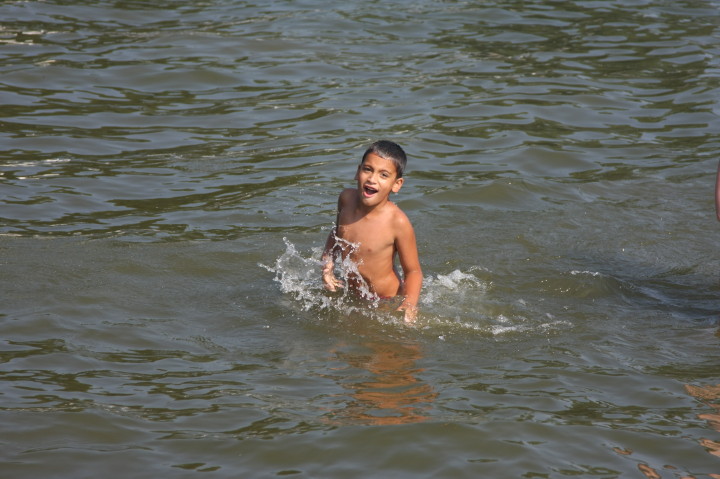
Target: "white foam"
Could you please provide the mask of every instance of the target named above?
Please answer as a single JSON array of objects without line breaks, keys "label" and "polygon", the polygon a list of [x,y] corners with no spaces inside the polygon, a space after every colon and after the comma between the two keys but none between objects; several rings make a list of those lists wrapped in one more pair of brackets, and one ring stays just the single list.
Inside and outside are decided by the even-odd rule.
[{"label": "white foam", "polygon": [[602,273],[589,271],[584,271],[574,270],[569,273],[572,275],[588,275],[596,277],[598,276],[602,276]]}]

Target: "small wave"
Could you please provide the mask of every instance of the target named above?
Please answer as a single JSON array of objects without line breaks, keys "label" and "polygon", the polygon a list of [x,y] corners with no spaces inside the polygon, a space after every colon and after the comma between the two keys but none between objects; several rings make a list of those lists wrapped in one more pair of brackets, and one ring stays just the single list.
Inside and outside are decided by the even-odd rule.
[{"label": "small wave", "polygon": [[67,163],[72,160],[69,158],[47,158],[45,159],[41,159],[30,161],[24,161],[10,162],[5,164],[4,167],[8,168],[25,167],[31,167],[48,166],[61,163]]},{"label": "small wave", "polygon": [[471,267],[467,273],[457,269],[446,275],[439,274],[435,276],[425,276],[424,283],[423,296],[421,300],[421,304],[426,305],[431,305],[437,303],[443,303],[448,299],[459,299],[464,300],[470,294],[474,299],[479,294],[484,294],[491,287],[491,282],[487,282],[482,280],[472,273],[476,271],[487,271],[477,267]]},{"label": "small wave", "polygon": [[590,271],[586,271],[574,270],[569,272],[571,273],[570,274],[574,276],[579,275],[587,275],[595,277],[602,276],[602,273]]}]

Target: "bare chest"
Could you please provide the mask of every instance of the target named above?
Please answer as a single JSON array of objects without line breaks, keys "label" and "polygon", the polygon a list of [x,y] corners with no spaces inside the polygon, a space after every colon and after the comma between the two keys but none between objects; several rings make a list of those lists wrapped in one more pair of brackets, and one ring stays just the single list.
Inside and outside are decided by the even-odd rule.
[{"label": "bare chest", "polygon": [[387,254],[392,252],[394,248],[394,236],[388,222],[382,221],[367,221],[363,219],[355,221],[351,223],[343,223],[342,217],[337,232],[339,238],[348,244],[343,248],[346,253],[350,253],[364,257],[381,254]]}]

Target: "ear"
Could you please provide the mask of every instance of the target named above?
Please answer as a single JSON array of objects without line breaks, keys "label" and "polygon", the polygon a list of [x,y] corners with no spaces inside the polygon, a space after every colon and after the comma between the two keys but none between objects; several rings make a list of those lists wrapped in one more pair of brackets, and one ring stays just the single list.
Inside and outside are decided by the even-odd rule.
[{"label": "ear", "polygon": [[393,193],[398,193],[400,190],[404,182],[404,178],[399,178],[397,179],[396,179],[393,185],[392,190]]},{"label": "ear", "polygon": [[355,174],[354,179],[356,182],[359,178],[360,169],[362,166],[362,162],[358,167]]}]

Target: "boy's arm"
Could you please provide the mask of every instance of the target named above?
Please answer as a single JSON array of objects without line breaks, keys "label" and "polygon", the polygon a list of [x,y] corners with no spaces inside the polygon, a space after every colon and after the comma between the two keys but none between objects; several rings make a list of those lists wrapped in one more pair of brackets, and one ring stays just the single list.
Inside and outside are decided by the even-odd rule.
[{"label": "boy's arm", "polygon": [[419,258],[414,230],[410,222],[404,214],[398,220],[398,231],[396,243],[401,266],[403,271],[405,286],[405,299],[398,309],[405,311],[405,322],[414,322],[417,316],[417,306],[422,286],[422,282],[423,278]]},{"label": "boy's arm", "polygon": [[344,286],[342,282],[335,277],[334,272],[334,256],[333,251],[337,241],[336,237],[337,231],[337,227],[339,223],[340,211],[342,203],[342,194],[338,200],[336,220],[335,224],[328,235],[321,259],[323,265],[322,278],[325,289],[333,292]]},{"label": "boy's arm", "polygon": [[322,278],[325,289],[333,292],[343,287],[343,283],[335,277],[334,268],[333,249],[336,243],[336,239],[335,235],[336,227],[333,227],[328,236],[321,260],[323,265],[322,274]]}]

